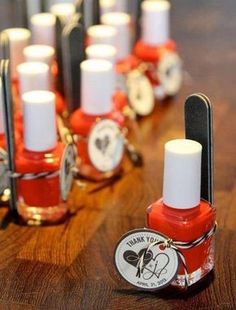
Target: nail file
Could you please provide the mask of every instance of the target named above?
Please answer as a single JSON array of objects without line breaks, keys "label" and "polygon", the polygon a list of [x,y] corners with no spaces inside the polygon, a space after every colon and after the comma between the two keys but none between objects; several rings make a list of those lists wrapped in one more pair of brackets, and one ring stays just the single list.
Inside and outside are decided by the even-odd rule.
[{"label": "nail file", "polygon": [[[14,132],[13,109],[13,104],[11,88],[11,81],[9,60],[1,60],[0,71],[0,75],[2,79],[3,97],[3,108],[5,124],[6,139],[7,145],[8,161],[9,171],[14,174],[15,170],[15,147]],[[11,195],[10,202],[10,209],[13,215],[17,215],[17,201],[16,182],[14,178],[10,178],[9,182],[10,184]]]},{"label": "nail file", "polygon": [[201,94],[194,94],[187,98],[185,105],[185,122],[186,138],[194,140],[198,142],[202,145],[203,149],[202,158],[202,168],[201,191],[201,197],[206,200],[213,204],[214,200],[213,182],[214,176],[214,156],[213,133],[213,111],[212,106],[209,99],[205,95]]},{"label": "nail file", "polygon": [[141,16],[142,14],[141,5],[143,1],[144,0],[134,0],[135,2],[134,14],[135,22],[135,41],[136,43],[139,39],[141,35]]},{"label": "nail file", "polygon": [[84,1],[82,0],[79,0],[75,1],[76,12],[82,14],[83,16],[84,12]]},{"label": "nail file", "polygon": [[10,54],[9,39],[6,33],[2,32],[1,34],[0,32],[0,59],[10,59]]},{"label": "nail file", "polygon": [[95,25],[100,24],[100,5],[99,0],[93,0],[92,6],[93,4],[92,10],[93,14],[92,19],[92,25]]},{"label": "nail file", "polygon": [[[77,15],[72,22],[65,27],[63,31],[62,38],[62,49],[64,69],[63,71],[64,75],[65,87],[65,92],[66,100],[68,104],[68,108],[70,113],[80,107],[80,86],[81,82],[80,63],[85,59],[84,44],[84,30],[83,26],[79,22],[81,15]],[[75,18],[78,18],[76,23]]]},{"label": "nail file", "polygon": [[56,82],[56,87],[58,91],[58,92],[64,96],[64,86],[63,65],[62,46],[62,34],[64,26],[64,25],[60,17],[57,16],[56,19],[56,57],[58,69],[57,81]]},{"label": "nail file", "polygon": [[97,24],[100,24],[100,7],[99,0],[87,0],[85,1],[81,0],[77,0],[75,4],[76,6],[76,11],[82,15],[83,17],[84,27],[87,29],[89,26]]},{"label": "nail file", "polygon": [[40,11],[42,12],[46,12],[47,10],[47,6],[46,8],[47,4],[46,6],[47,3],[46,2],[48,1],[44,0],[39,0],[40,4]]},{"label": "nail file", "polygon": [[27,4],[27,0],[17,0],[15,1],[17,16],[17,22],[19,23],[19,27],[28,28],[28,17]]}]

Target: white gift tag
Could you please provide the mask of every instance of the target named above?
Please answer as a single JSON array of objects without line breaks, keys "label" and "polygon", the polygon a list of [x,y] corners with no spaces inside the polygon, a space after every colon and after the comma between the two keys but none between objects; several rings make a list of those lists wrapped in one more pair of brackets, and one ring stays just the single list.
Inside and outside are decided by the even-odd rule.
[{"label": "white gift tag", "polygon": [[122,237],[115,250],[115,256],[114,258],[116,267],[121,276],[128,282],[136,287],[146,290],[159,290],[169,285],[176,278],[179,265],[179,260],[178,255],[175,250],[169,247],[164,247],[163,244],[169,239],[156,231],[145,229],[138,229],[129,232]]},{"label": "white gift tag", "polygon": [[141,116],[145,116],[150,114],[153,111],[155,104],[154,94],[152,86],[148,78],[138,70],[132,70],[127,76],[127,84],[129,101],[131,106],[136,113]]},{"label": "white gift tag", "polygon": [[115,169],[120,163],[123,157],[124,153],[124,139],[119,127],[113,120],[106,119],[100,121],[93,127],[88,140],[88,149],[89,157],[92,163],[96,169],[102,172],[109,172]]},{"label": "white gift tag", "polygon": [[76,163],[76,152],[73,144],[68,144],[66,148],[65,149],[62,159],[60,171],[60,182],[61,192],[61,196],[64,201],[66,201],[68,197],[71,190],[72,185],[74,177],[73,174],[73,168],[75,167]]},{"label": "white gift tag", "polygon": [[157,76],[164,90],[165,94],[169,96],[173,96],[177,94],[179,91],[181,87],[183,79],[182,62],[180,58],[177,53],[171,52],[167,52],[163,57],[158,64],[157,69]]},{"label": "white gift tag", "polygon": [[8,188],[9,186],[9,179],[8,170],[7,161],[8,157],[6,151],[1,148],[0,149],[0,195],[3,194],[4,190]]}]

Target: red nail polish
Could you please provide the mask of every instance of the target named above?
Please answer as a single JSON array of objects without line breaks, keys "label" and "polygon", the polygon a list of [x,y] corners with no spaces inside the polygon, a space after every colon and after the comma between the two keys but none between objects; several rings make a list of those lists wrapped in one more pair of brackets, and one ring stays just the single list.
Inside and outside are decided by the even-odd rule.
[{"label": "red nail polish", "polygon": [[[119,75],[123,75],[127,73],[133,69],[136,68],[139,62],[135,57],[131,55],[131,18],[128,14],[120,12],[114,12],[105,14],[101,18],[102,24],[109,26],[114,27],[116,31],[116,35],[114,39],[114,45],[117,50],[117,72]],[[121,84],[119,86],[121,89],[125,87]]]},{"label": "red nail polish", "polygon": [[50,12],[56,16],[58,16],[63,22],[65,24],[69,22],[70,22],[73,17],[73,16],[76,12],[75,11],[76,9],[74,4],[72,3],[68,3],[64,2],[66,3],[57,3],[51,6],[50,8]]},{"label": "red nail polish", "polygon": [[63,98],[60,93],[56,90],[56,79],[58,74],[57,65],[55,58],[55,49],[49,45],[45,45],[35,44],[36,45],[31,45],[25,48],[23,52],[24,53],[24,57],[26,62],[40,62],[44,63],[49,66],[49,81],[48,90],[50,90],[54,92],[56,96],[56,111],[58,114],[62,114],[65,110],[66,108],[66,104]]},{"label": "red nail polish", "polygon": [[146,73],[153,86],[155,95],[157,99],[163,99],[169,96],[173,96],[177,94],[182,84],[183,75],[182,70],[182,62],[177,52],[176,43],[169,38],[169,20],[170,4],[167,0],[161,1],[147,1],[142,2],[142,10],[141,39],[136,44],[134,50],[134,54],[147,65]]},{"label": "red nail polish", "polygon": [[[136,114],[144,116],[150,114],[154,107],[154,99],[152,87],[149,81],[141,68],[141,60],[131,53],[131,31],[132,23],[130,15],[120,12],[113,12],[102,15],[101,19],[102,23],[108,26],[110,26],[116,29],[116,35],[114,39],[115,43],[114,44],[117,50],[116,73],[117,71],[117,83],[116,88],[126,94],[130,107]],[[130,112],[125,105],[121,111],[125,113],[125,108],[129,116]]]},{"label": "red nail polish", "polygon": [[[56,42],[56,18],[54,14],[50,13],[40,13],[32,16],[30,21],[31,25],[32,35],[32,41],[34,45],[46,45],[51,47],[55,50]],[[66,105],[63,98],[60,93],[56,91],[56,87],[55,86],[56,82],[56,78],[58,74],[57,65],[55,59],[51,62],[50,70],[52,73],[52,88],[56,95],[56,109],[58,114],[62,114],[64,112]],[[43,62],[43,59],[39,60]],[[39,51],[38,53],[40,58]]]},{"label": "red nail polish", "polygon": [[68,206],[66,202],[69,192],[63,194],[63,189],[65,185],[61,177],[65,172],[68,167],[68,162],[65,163],[65,145],[57,141],[55,103],[55,96],[52,92],[44,91],[35,91],[26,93],[22,96],[24,117],[24,144],[18,148],[16,156],[16,163],[18,203],[18,212],[25,222],[31,225],[38,225],[44,223],[51,224],[56,223],[64,219],[68,211]]},{"label": "red nail polish", "polygon": [[88,60],[81,63],[82,84],[81,87],[81,108],[75,111],[70,118],[70,124],[72,131],[75,135],[77,140],[77,146],[80,162],[78,167],[80,174],[92,180],[98,181],[112,176],[120,171],[124,152],[123,138],[119,129],[124,123],[123,117],[119,114],[113,112],[113,105],[112,98],[114,90],[115,73],[112,63],[104,60]]},{"label": "red nail polish", "polygon": [[[102,59],[110,61],[115,65],[115,72],[117,69],[117,59],[118,55],[116,46],[117,36],[118,32],[116,28],[108,25],[96,25],[88,28],[88,48],[86,49],[87,59]],[[117,82],[115,86],[115,89],[113,97],[113,104],[115,111],[120,112],[124,111],[124,110],[128,105],[128,99],[125,87],[125,80],[122,72],[117,74]],[[110,46],[114,49],[115,47],[115,55],[111,55],[111,51],[110,48],[104,48],[107,50],[104,52],[100,51],[106,46]]]},{"label": "red nail polish", "polygon": [[29,44],[31,36],[31,32],[27,29],[23,28],[10,28],[3,31],[7,34],[9,40],[10,58],[11,72],[12,86],[14,101],[15,107],[14,105],[15,111],[14,120],[15,122],[16,134],[22,136],[23,131],[22,120],[21,106],[18,93],[19,93],[19,86],[17,68],[20,64],[24,62],[24,58],[23,51],[25,47]]},{"label": "red nail polish", "polygon": [[[200,199],[201,173],[201,164],[202,146],[197,142],[190,140],[174,140],[167,143],[165,147],[165,162],[164,175],[163,198],[152,204],[147,210],[147,223],[148,227],[162,233],[175,241],[184,242],[191,242],[203,236],[213,228],[215,224],[215,210],[209,202]],[[188,276],[189,286],[204,278],[214,267],[214,235],[199,245],[188,249],[179,249],[185,258]],[[185,275],[183,266],[181,262],[178,272],[177,278],[172,284],[180,288],[185,288]]]},{"label": "red nail polish", "polygon": [[107,13],[114,12],[116,8],[116,1],[114,0],[100,0],[100,8],[101,16]]},{"label": "red nail polish", "polygon": [[[106,60],[112,63],[114,67],[114,71],[115,70],[117,54],[117,51],[115,47],[111,45],[103,44],[93,44],[95,45],[91,45],[86,48],[86,55],[88,59],[99,59]],[[128,105],[128,99],[126,93],[120,89],[116,87],[114,87],[113,100],[113,106],[115,111],[120,112],[118,111],[123,111]]]},{"label": "red nail polish", "polygon": [[17,66],[22,63],[24,62],[24,58],[23,51],[25,47],[29,45],[31,34],[29,30],[24,28],[8,28],[10,29],[5,29],[4,31],[7,35],[9,39],[10,54],[11,66],[11,73],[12,81],[16,84],[18,79],[17,74]]},{"label": "red nail polish", "polygon": [[30,20],[31,29],[32,33],[32,40],[33,44],[47,45],[52,47],[55,48],[55,43],[56,45],[55,38],[55,32],[56,18],[53,14],[49,13],[39,13],[34,15],[33,15]]}]

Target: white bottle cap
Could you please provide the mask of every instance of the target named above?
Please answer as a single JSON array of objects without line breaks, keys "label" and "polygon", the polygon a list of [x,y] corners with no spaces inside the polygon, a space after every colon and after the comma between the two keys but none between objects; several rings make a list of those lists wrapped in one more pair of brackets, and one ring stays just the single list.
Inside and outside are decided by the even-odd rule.
[{"label": "white bottle cap", "polygon": [[116,0],[100,0],[100,11],[101,15],[115,11],[116,5]]},{"label": "white bottle cap", "polygon": [[26,92],[30,92],[36,90],[50,90],[50,74],[49,67],[47,64],[40,62],[27,62],[23,63],[17,67],[19,83],[19,88],[21,96]]},{"label": "white bottle cap", "polygon": [[45,63],[50,66],[52,65],[54,59],[55,53],[55,49],[47,45],[31,45],[27,47],[26,47],[23,52],[25,59],[26,62],[41,62]]},{"label": "white bottle cap", "polygon": [[29,45],[29,43],[31,35],[30,31],[24,28],[10,28],[3,31],[9,36],[10,52],[11,72],[12,78],[15,79],[17,78],[17,66],[23,62],[24,62],[24,58],[23,53],[24,48]]},{"label": "white bottle cap", "polygon": [[112,98],[114,90],[115,82],[115,73],[114,66],[109,62],[105,60],[87,60],[81,63],[82,85],[81,87],[82,95],[81,99],[83,112],[90,115],[101,115],[110,113],[112,110]]},{"label": "white bottle cap", "polygon": [[115,47],[111,45],[99,44],[95,44],[97,45],[90,45],[90,46],[86,48],[86,55],[88,59],[99,59],[106,60],[114,64],[116,63],[116,58],[117,52]]},{"label": "white bottle cap", "polygon": [[5,130],[4,125],[3,108],[3,91],[2,84],[2,80],[0,77],[0,134],[4,134]]},{"label": "white bottle cap", "polygon": [[169,26],[170,22],[169,21],[170,3],[165,0],[160,1],[144,1],[142,4],[142,39],[146,44],[151,45],[158,45],[166,43],[169,39]]},{"label": "white bottle cap", "polygon": [[115,46],[117,50],[117,56],[118,60],[122,60],[126,58],[131,52],[131,33],[130,29],[131,23],[131,18],[128,14],[120,12],[114,12],[112,13],[108,13],[103,15],[101,18],[102,23],[106,25],[113,26],[117,31],[116,42]]},{"label": "white bottle cap", "polygon": [[32,91],[24,94],[22,98],[23,100],[24,126],[24,145],[27,150],[32,151],[39,152],[43,152],[55,148],[57,143],[56,122],[55,101],[55,97],[54,93],[47,91]]},{"label": "white bottle cap", "polygon": [[189,209],[198,206],[200,202],[201,182],[201,166],[202,148],[201,144],[192,140],[180,139],[178,140],[172,140],[165,145],[165,157],[164,174],[163,197],[164,204],[170,207],[178,209]]},{"label": "white bottle cap", "polygon": [[56,16],[60,17],[65,24],[69,22],[75,13],[76,12],[75,5],[72,3],[68,3],[64,2],[62,3],[58,3],[51,6],[50,11],[50,12]]},{"label": "white bottle cap", "polygon": [[54,15],[50,13],[38,13],[40,14],[36,14],[31,17],[31,22],[32,38],[33,44],[37,44],[48,45],[52,47],[55,47],[55,29],[56,19]]},{"label": "white bottle cap", "polygon": [[105,25],[97,25],[89,27],[87,33],[89,38],[89,42],[91,45],[96,44],[106,44],[115,46],[114,45],[116,44],[117,30],[113,27]]}]

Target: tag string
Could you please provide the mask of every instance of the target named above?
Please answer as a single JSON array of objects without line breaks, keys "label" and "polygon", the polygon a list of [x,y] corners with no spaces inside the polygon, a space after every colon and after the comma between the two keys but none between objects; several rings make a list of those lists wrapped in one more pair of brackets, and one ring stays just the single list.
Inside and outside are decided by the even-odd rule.
[{"label": "tag string", "polygon": [[139,260],[137,267],[137,271],[136,276],[140,278],[142,273],[143,273],[145,265],[144,266],[144,261],[145,257],[147,254],[153,247],[162,245],[166,248],[170,248],[174,250],[177,253],[181,260],[182,265],[184,269],[185,279],[185,285],[186,289],[189,285],[188,278],[188,271],[185,258],[183,254],[181,253],[180,249],[190,249],[194,247],[196,247],[200,245],[207,240],[212,236],[213,236],[217,228],[217,224],[215,221],[215,224],[212,229],[199,238],[193,241],[188,242],[174,241],[171,239],[167,239],[163,241],[157,241],[152,243],[147,247],[142,255]]},{"label": "tag string", "polygon": [[[11,178],[19,179],[24,180],[34,180],[38,179],[51,178],[58,177],[60,174],[60,170],[52,172],[32,173],[17,173],[8,172]],[[71,169],[72,173],[76,176],[78,172],[78,169],[74,166],[75,167],[71,167]]]}]

